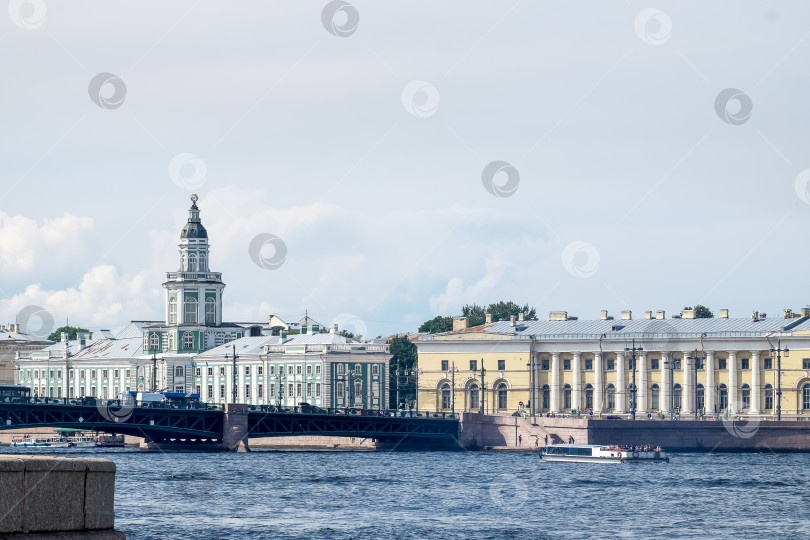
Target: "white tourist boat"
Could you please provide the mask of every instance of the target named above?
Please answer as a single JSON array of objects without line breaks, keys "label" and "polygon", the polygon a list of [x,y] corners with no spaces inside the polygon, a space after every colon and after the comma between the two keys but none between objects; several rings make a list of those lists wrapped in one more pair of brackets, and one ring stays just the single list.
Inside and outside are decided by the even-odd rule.
[{"label": "white tourist boat", "polygon": [[544,461],[557,462],[588,463],[632,463],[639,462],[644,463],[669,462],[669,458],[660,447],[653,448],[631,447],[631,448],[607,445],[567,444],[552,444],[545,447],[541,457]]},{"label": "white tourist boat", "polygon": [[36,437],[24,436],[26,437],[12,439],[11,444],[12,447],[43,448],[67,448],[71,445],[66,438],[57,436],[55,437]]}]

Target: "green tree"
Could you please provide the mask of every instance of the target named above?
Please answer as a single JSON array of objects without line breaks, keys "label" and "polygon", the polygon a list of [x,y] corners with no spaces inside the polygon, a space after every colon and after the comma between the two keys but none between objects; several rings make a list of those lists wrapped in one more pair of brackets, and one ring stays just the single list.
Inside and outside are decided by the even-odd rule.
[{"label": "green tree", "polygon": [[353,333],[345,330],[343,330],[339,332],[341,336],[358,341],[362,341],[362,335]]},{"label": "green tree", "polygon": [[389,407],[396,410],[397,382],[397,372],[409,374],[399,376],[399,387],[400,403],[415,400],[416,392],[416,377],[413,373],[417,368],[417,347],[405,336],[395,336],[389,342],[389,350],[392,356],[389,365]]},{"label": "green tree", "polygon": [[468,318],[468,326],[478,326],[485,323],[486,311],[485,307],[475,304],[469,305],[470,304],[463,306],[461,311],[462,315]]},{"label": "green tree", "polygon": [[[695,318],[713,318],[714,316],[713,312],[705,306],[699,304],[694,307],[695,314]],[[685,307],[684,310],[689,310],[694,309],[691,307]]]},{"label": "green tree", "polygon": [[493,317],[493,321],[504,320],[509,320],[510,316],[517,316],[521,313],[524,313],[526,319],[534,319],[536,316],[536,312],[535,308],[525,304],[521,306],[511,301],[501,301],[490,305],[489,304],[488,311]]},{"label": "green tree", "polygon": [[61,340],[61,332],[68,332],[69,336],[68,335],[69,340],[77,340],[77,332],[89,332],[89,330],[85,328],[68,326],[63,326],[58,328],[54,331],[48,336],[48,340],[57,342]]},{"label": "green tree", "polygon": [[419,332],[434,333],[448,332],[452,330],[452,318],[445,316],[436,316],[436,317],[423,323],[418,330]]}]

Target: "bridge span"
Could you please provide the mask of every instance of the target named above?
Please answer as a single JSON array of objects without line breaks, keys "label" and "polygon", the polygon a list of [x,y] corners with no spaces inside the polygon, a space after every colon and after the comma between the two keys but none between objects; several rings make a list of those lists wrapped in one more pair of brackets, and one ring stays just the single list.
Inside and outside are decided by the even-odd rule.
[{"label": "bridge span", "polygon": [[454,448],[457,444],[460,423],[456,417],[397,417],[374,414],[330,414],[324,411],[311,413],[257,410],[246,405],[229,404],[222,408],[203,406],[188,408],[165,406],[138,407],[117,401],[97,401],[95,405],[77,404],[72,402],[42,403],[32,401],[0,404],[0,430],[22,430],[38,427],[59,427],[128,435],[141,438],[157,447],[173,445],[180,447],[208,446],[234,450],[242,440],[245,447],[249,438],[309,435],[367,438],[377,440],[381,446],[392,448]]}]

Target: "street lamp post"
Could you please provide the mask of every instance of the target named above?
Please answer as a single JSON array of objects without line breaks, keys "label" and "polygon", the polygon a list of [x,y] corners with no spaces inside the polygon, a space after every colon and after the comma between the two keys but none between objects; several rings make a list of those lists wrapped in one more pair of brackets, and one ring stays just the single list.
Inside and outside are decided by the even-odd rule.
[{"label": "street lamp post", "polygon": [[452,363],[451,380],[451,389],[452,393],[451,404],[451,413],[454,417],[455,394],[455,374],[456,370],[454,362]]},{"label": "street lamp post", "polygon": [[482,357],[481,362],[481,367],[480,371],[481,375],[480,413],[480,414],[485,415],[485,401],[486,397],[485,382],[484,383],[485,377],[485,373],[486,371],[484,367],[484,361]]},{"label": "street lamp post", "polygon": [[769,338],[767,338],[771,346],[770,351],[772,355],[775,351],[777,355],[777,393],[776,391],[777,401],[776,407],[777,415],[777,420],[781,421],[781,398],[782,394],[781,385],[781,358],[782,352],[787,359],[789,356],[789,350],[787,347],[783,348],[781,346],[781,339],[778,339],[776,348],[774,348]]},{"label": "street lamp post", "polygon": [[632,363],[633,367],[632,376],[632,384],[631,397],[632,401],[631,406],[631,416],[634,421],[636,417],[637,399],[636,376],[636,352],[642,352],[644,348],[640,347],[635,347],[635,341],[633,338],[632,343],[632,348],[625,348],[625,352],[632,352]]},{"label": "street lamp post", "polygon": [[[237,403],[238,395],[238,389],[237,387],[238,383],[237,360],[240,357],[236,354],[235,343],[232,347],[233,351],[231,359],[232,359],[232,373],[233,377],[232,386],[232,403]],[[229,357],[227,353],[225,355],[224,354],[226,361]]]},{"label": "street lamp post", "polygon": [[699,357],[697,353],[697,349],[696,348],[692,356],[686,358],[692,360],[693,364],[694,384],[694,419],[697,420],[699,416],[698,409],[698,399],[697,395],[698,377],[698,371],[702,366],[702,361],[705,360],[705,357]]},{"label": "street lamp post", "polygon": [[669,393],[670,401],[670,418],[672,419],[674,415],[674,370],[680,368],[680,360],[673,358],[671,351],[669,354],[669,360],[665,362],[665,366],[669,369],[670,374],[669,379],[670,389]]}]

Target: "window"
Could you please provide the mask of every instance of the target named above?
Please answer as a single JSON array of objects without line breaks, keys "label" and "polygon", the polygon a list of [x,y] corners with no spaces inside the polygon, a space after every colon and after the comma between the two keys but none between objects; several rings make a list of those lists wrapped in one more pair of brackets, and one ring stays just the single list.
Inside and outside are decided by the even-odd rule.
[{"label": "window", "polygon": [[258,376],[262,376],[263,374],[263,366],[259,365],[258,367],[257,365],[257,374]]},{"label": "window", "polygon": [[223,366],[221,366],[219,375],[220,377],[224,377],[225,375],[225,367]]},{"label": "window", "polygon": [[198,366],[195,370],[195,375],[196,377],[200,377],[201,375],[201,368],[199,367]]},{"label": "window", "polygon": [[616,406],[615,405],[615,388],[611,383],[607,388],[607,408],[610,410],[614,410]]},{"label": "window", "polygon": [[62,377],[62,371],[61,369],[57,369],[56,371],[57,379],[61,379]]},{"label": "window", "polygon": [[563,405],[564,409],[571,409],[572,395],[571,385],[566,384],[564,387],[563,396],[564,396]]},{"label": "window", "polygon": [[339,398],[343,398],[344,394],[344,383],[342,382],[338,382],[337,385],[337,397]]},{"label": "window", "polygon": [[[471,410],[475,410],[479,409],[479,388],[476,384],[472,384],[469,389],[469,407]],[[471,361],[471,368],[474,361]]]},{"label": "window", "polygon": [[658,370],[660,365],[659,362],[660,362],[658,358],[652,358],[650,362],[650,369],[654,370]]},{"label": "window", "polygon": [[270,365],[269,368],[269,374],[272,376],[276,375],[275,374],[275,365]]},{"label": "window", "polygon": [[542,408],[546,410],[550,408],[550,389],[548,385],[544,385],[542,388]]},{"label": "window", "polygon": [[362,373],[362,368],[360,364],[355,364],[354,369],[355,375],[361,375]]},{"label": "window", "polygon": [[316,369],[315,371],[316,375],[320,375],[321,373],[321,367],[320,365],[316,365]]},{"label": "window", "polygon": [[586,358],[585,361],[585,370],[593,370],[593,359],[591,358]]},{"label": "window", "polygon": [[[91,395],[92,397],[96,397],[96,388],[97,387],[93,386],[91,388]],[[43,390],[43,396],[44,394],[44,387]]]},{"label": "window", "polygon": [[196,272],[197,270],[197,257],[195,253],[191,253],[189,256],[188,261],[188,271],[192,272]]},{"label": "window", "polygon": [[197,304],[198,304],[196,299],[192,297],[186,297],[184,304],[185,307],[184,312],[184,323],[196,323],[198,310]]},{"label": "window", "polygon": [[102,378],[104,379],[108,379],[108,371],[107,369],[103,369],[102,372]]},{"label": "window", "polygon": [[718,394],[719,400],[719,406],[720,410],[725,410],[728,406],[728,391],[726,385],[720,385]]},{"label": "window", "polygon": [[302,367],[301,365],[297,365],[296,368],[296,373],[297,375],[301,375],[302,373]]},{"label": "window", "polygon": [[294,387],[293,383],[289,383],[288,386],[288,397],[294,397]]},{"label": "window", "polygon": [[250,376],[251,372],[251,370],[250,366],[245,366],[244,372],[245,376]]},{"label": "window", "polygon": [[772,358],[768,357],[765,357],[764,360],[764,369],[773,369],[772,366]]},{"label": "window", "polygon": [[[131,378],[131,371],[130,369],[126,369],[125,375],[127,379]],[[71,377],[73,376],[71,372]]]},{"label": "window", "polygon": [[207,270],[206,261],[206,257],[205,253],[200,253],[199,255],[198,270],[200,272],[206,272]]},{"label": "window", "polygon": [[247,402],[251,399],[251,389],[250,384],[246,384],[244,388],[244,397]]},{"label": "window", "polygon": [[654,384],[651,388],[650,397],[651,395],[651,409],[656,410],[660,409],[660,390],[658,385]]},{"label": "window", "polygon": [[194,347],[194,338],[192,333],[188,332],[184,332],[183,337],[183,348],[186,349],[193,349]]},{"label": "window", "polygon": [[541,369],[547,371],[550,369],[549,366],[549,359],[545,358],[543,359],[541,359]]},{"label": "window", "polygon": [[273,399],[271,398],[276,397],[276,388],[275,383],[271,383],[269,387],[269,392],[268,399]]},{"label": "window", "polygon": [[159,335],[156,333],[152,333],[150,336],[150,350],[155,351],[159,350]]},{"label": "window", "polygon": [[470,371],[477,371],[478,367],[477,362],[477,360],[470,360]]},{"label": "window", "polygon": [[[440,392],[441,392],[441,409],[451,409],[451,390],[449,384],[446,383],[442,385]],[[447,362],[442,360],[443,364]]]},{"label": "window", "polygon": [[610,370],[614,370],[615,368],[615,359],[613,358],[608,358],[607,361],[607,369]]},{"label": "window", "polygon": [[764,410],[773,410],[773,387],[770,385],[766,385],[764,389],[764,395],[765,401]]},{"label": "window", "polygon": [[225,386],[226,385],[222,384],[220,386],[220,399],[224,399],[225,397]]},{"label": "window", "polygon": [[205,302],[205,324],[212,325],[216,324],[216,302],[214,298],[207,298]]},{"label": "window", "polygon": [[195,393],[198,395],[200,395],[201,391],[201,386],[199,385],[195,385]]},{"label": "window", "polygon": [[744,410],[750,409],[750,387],[746,384],[744,384],[741,389],[741,409]]},{"label": "window", "polygon": [[342,364],[338,364],[337,367],[337,374],[339,375],[343,375],[344,371],[344,367]]},{"label": "window", "polygon": [[[500,383],[497,388],[498,409],[507,409],[507,385],[504,383]],[[498,362],[503,362],[502,360]]]},{"label": "window", "polygon": [[449,361],[447,360],[442,360],[441,363],[441,371],[448,371],[449,369]]},{"label": "window", "polygon": [[184,393],[185,391],[185,389],[183,385],[182,384],[178,384],[176,385],[175,386],[175,392],[178,393]]},{"label": "window", "polygon": [[176,366],[175,369],[175,377],[183,377],[184,375],[184,367],[182,366]]},{"label": "window", "polygon": [[497,360],[497,368],[500,372],[501,371],[505,370],[505,360]]},{"label": "window", "polygon": [[749,360],[749,358],[741,358],[741,368],[742,370],[746,370],[750,369]]},{"label": "window", "polygon": [[309,383],[309,381],[306,385],[306,396],[308,397],[312,397],[312,383]]},{"label": "window", "polygon": [[672,401],[673,399],[673,406],[676,410],[681,408],[682,389],[680,384],[676,384],[673,388]]},{"label": "window", "polygon": [[294,366],[290,365],[288,367],[288,375],[292,376],[293,374]]},{"label": "window", "polygon": [[92,370],[91,371],[91,378],[94,379],[96,378],[96,370],[94,369]]},{"label": "window", "polygon": [[718,358],[718,369],[721,370],[725,370],[726,368],[726,359],[724,358]]},{"label": "window", "polygon": [[114,377],[119,379],[120,373],[119,369],[115,369],[114,372]]},{"label": "window", "polygon": [[571,368],[571,360],[569,359],[564,359],[563,362],[563,369],[566,370],[570,370]]},{"label": "window", "polygon": [[69,387],[69,398],[74,398],[74,389],[71,385],[71,387]]},{"label": "window", "polygon": [[810,410],[810,383],[807,383],[802,386],[802,410]]},{"label": "window", "polygon": [[705,396],[704,388],[702,384],[698,384],[696,391],[697,409],[700,410],[705,408],[705,400],[704,396]]},{"label": "window", "polygon": [[[138,375],[139,378],[143,378],[144,374],[144,367],[138,367],[137,371]],[[81,377],[83,380],[84,376],[84,371],[81,371]]]},{"label": "window", "polygon": [[175,337],[173,333],[168,333],[168,347],[170,350],[174,350],[175,346]]},{"label": "window", "polygon": [[207,395],[203,398],[207,400],[213,398],[213,385],[209,384],[208,386],[207,384]]},{"label": "window", "polygon": [[585,409],[593,409],[593,403],[594,391],[592,385],[588,384],[585,389]]},{"label": "window", "polygon": [[321,397],[321,383],[316,383],[315,388],[316,386],[316,397]]},{"label": "window", "polygon": [[802,369],[806,370],[810,370],[810,359],[803,359],[802,362]]},{"label": "window", "polygon": [[263,399],[263,384],[259,383],[257,386],[257,398],[259,399]]},{"label": "window", "polygon": [[177,324],[177,299],[173,297],[169,299],[169,324]]},{"label": "window", "polygon": [[296,383],[296,395],[300,397],[303,397],[302,390],[302,384],[303,383],[300,382]]},{"label": "window", "polygon": [[377,364],[373,364],[372,367],[372,376],[379,376],[379,367],[381,367]]}]

